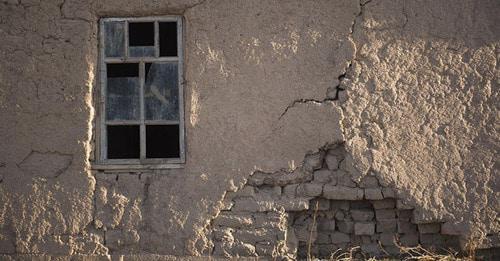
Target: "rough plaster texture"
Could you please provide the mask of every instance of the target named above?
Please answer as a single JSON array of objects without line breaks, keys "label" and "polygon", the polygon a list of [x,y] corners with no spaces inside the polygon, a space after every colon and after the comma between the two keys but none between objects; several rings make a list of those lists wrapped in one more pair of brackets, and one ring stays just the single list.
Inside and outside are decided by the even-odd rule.
[{"label": "rough plaster texture", "polygon": [[[225,206],[227,192],[242,188],[249,176],[257,171],[269,174],[299,168],[305,156],[329,144],[345,143],[347,154],[342,164],[355,182],[368,173],[376,175],[382,184],[395,189],[398,197],[415,207],[415,220],[421,222],[444,222],[442,230],[465,237],[478,230],[487,234],[491,247],[499,236],[498,201],[500,184],[496,157],[498,149],[499,30],[498,1],[267,1],[229,1],[215,0],[191,1],[74,1],[1,0],[0,5],[0,138],[0,254],[114,254],[207,255],[212,253],[211,223]],[[187,159],[183,169],[155,171],[112,173],[92,171],[93,147],[94,94],[98,59],[98,17],[160,15],[181,13],[185,19],[185,86]]]}]

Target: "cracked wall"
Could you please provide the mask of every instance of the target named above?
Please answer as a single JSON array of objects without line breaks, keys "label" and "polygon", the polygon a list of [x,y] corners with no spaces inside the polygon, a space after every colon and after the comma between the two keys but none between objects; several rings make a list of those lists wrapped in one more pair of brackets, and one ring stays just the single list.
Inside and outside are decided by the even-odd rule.
[{"label": "cracked wall", "polygon": [[[367,175],[375,175],[383,186],[396,189],[398,198],[406,200],[415,208],[415,222],[444,222],[441,229],[464,238],[479,231],[488,234],[484,247],[498,246],[499,225],[498,216],[498,169],[495,157],[498,147],[497,121],[499,75],[498,64],[499,55],[498,4],[494,1],[431,2],[383,1],[225,1],[221,0],[187,1],[73,1],[2,0],[0,4],[0,75],[0,137],[0,254],[112,254],[208,255],[216,252],[217,246],[212,239],[212,223],[228,206],[227,193],[243,188],[252,174],[286,172],[300,169],[305,155],[312,155],[328,144],[345,143],[347,174],[355,183]],[[91,170],[93,158],[93,90],[96,83],[98,17],[179,14],[185,17],[185,59],[186,163],[183,169],[116,172]],[[308,201],[279,202],[303,207]],[[262,255],[271,248],[262,245]],[[274,216],[264,217],[272,225]]]}]

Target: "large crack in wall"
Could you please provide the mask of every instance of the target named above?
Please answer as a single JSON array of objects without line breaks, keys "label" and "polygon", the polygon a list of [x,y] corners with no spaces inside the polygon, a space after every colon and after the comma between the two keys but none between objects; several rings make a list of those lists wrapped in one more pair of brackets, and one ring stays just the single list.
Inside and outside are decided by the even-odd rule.
[{"label": "large crack in wall", "polygon": [[353,169],[345,159],[346,153],[343,144],[327,146],[319,152],[306,157],[304,166],[292,172],[254,173],[240,190],[227,193],[223,200],[224,204],[220,212],[211,223],[210,229],[214,246],[212,255],[227,257],[258,257],[303,259],[310,257],[328,258],[333,254],[340,254],[354,247],[360,247],[359,256],[398,256],[402,254],[400,246],[410,247],[419,245],[440,250],[450,248],[454,251],[461,248],[459,238],[454,235],[448,235],[441,228],[442,222],[416,222],[414,218],[413,207],[397,197],[397,191],[390,187],[382,186],[376,176],[366,176],[357,183],[351,179]]},{"label": "large crack in wall", "polygon": [[[0,2],[1,82],[0,94],[1,136],[4,143],[0,148],[0,254],[68,254],[129,255],[133,254],[303,257],[309,241],[314,255],[323,256],[335,248],[361,245],[367,253],[379,254],[382,250],[373,246],[378,240],[390,251],[392,236],[398,234],[403,243],[456,243],[456,238],[485,233],[486,239],[481,247],[499,246],[498,197],[499,180],[495,155],[498,134],[495,125],[498,97],[498,4],[494,1],[464,1],[460,3],[424,1],[418,4],[401,1],[289,1],[284,4],[256,1],[197,0],[193,1],[65,1],[5,0]],[[164,15],[183,14],[186,21],[186,120],[188,159],[184,169],[147,171],[90,171],[93,155],[93,105],[90,98],[95,85],[97,54],[97,22],[99,17]],[[350,222],[359,223],[370,231],[361,235],[350,228]],[[376,215],[381,202],[390,202],[384,212],[389,221]],[[344,159],[336,170],[332,154]],[[365,179],[371,179],[375,187],[366,187]],[[314,215],[316,202],[320,208]]]}]

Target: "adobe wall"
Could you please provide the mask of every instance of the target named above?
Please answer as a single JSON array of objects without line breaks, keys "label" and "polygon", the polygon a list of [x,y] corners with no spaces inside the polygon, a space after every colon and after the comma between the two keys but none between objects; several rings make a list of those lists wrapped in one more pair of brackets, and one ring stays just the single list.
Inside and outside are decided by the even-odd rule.
[{"label": "adobe wall", "polygon": [[[390,249],[394,234],[402,243],[462,247],[469,238],[482,238],[480,248],[500,247],[498,142],[498,112],[500,41],[500,4],[495,0],[467,1],[297,1],[217,0],[161,1],[0,0],[0,254],[100,255],[247,256],[278,256],[295,258],[304,254],[304,242],[312,238],[314,254],[322,255],[338,247],[361,244],[368,253],[379,253],[378,242]],[[94,171],[94,124],[98,55],[98,18],[160,15],[179,14],[185,18],[185,82],[186,163],[183,169],[136,171]],[[312,231],[312,237],[304,238],[304,231]]]}]

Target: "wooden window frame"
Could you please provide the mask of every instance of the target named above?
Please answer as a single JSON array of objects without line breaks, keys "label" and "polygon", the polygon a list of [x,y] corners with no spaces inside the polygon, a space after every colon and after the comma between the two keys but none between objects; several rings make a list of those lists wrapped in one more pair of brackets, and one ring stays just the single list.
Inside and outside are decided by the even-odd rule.
[{"label": "wooden window frame", "polygon": [[[95,124],[96,129],[95,142],[95,155],[96,159],[91,168],[97,170],[160,169],[183,168],[185,161],[185,139],[184,106],[184,65],[183,67],[184,57],[183,31],[184,25],[182,16],[150,16],[152,17],[114,18],[101,18],[99,22],[99,78],[95,101],[97,100]],[[140,120],[128,121],[113,121],[113,123],[106,123],[105,117],[106,95],[106,63],[124,63],[126,62],[133,63],[139,63],[140,99],[140,103],[141,113]],[[173,121],[157,120],[151,121],[145,120],[144,91],[145,79],[144,64],[155,62],[178,62],[179,114],[179,121]],[[129,125],[131,124],[140,126],[140,159],[106,159],[107,150],[106,125]],[[145,130],[146,124],[179,125],[179,158],[145,158],[146,135]],[[128,40],[129,42],[128,27],[128,22],[154,22],[155,30],[155,57],[129,57]],[[124,43],[125,53],[123,58],[105,57],[105,45],[104,22],[125,22],[124,35]],[[177,22],[177,57],[159,57],[159,22]]]}]

